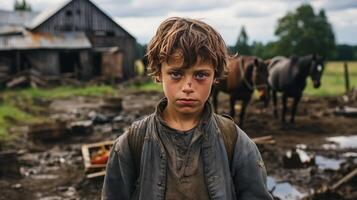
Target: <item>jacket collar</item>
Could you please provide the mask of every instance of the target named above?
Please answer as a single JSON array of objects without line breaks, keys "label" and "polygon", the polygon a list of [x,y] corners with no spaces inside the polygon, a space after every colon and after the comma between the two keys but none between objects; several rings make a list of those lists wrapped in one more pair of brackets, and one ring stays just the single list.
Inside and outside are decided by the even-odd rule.
[{"label": "jacket collar", "polygon": [[[174,129],[170,127],[169,127],[165,120],[163,118],[163,112],[167,105],[167,101],[168,101],[166,97],[165,97],[161,99],[156,106],[156,108],[154,114],[156,121],[159,122],[160,125],[169,131],[178,131]],[[212,109],[213,111],[211,103],[207,100],[204,106],[203,112],[200,120],[197,126],[195,126],[199,128],[199,130],[203,130],[204,128],[209,122],[212,117],[213,114]]]}]

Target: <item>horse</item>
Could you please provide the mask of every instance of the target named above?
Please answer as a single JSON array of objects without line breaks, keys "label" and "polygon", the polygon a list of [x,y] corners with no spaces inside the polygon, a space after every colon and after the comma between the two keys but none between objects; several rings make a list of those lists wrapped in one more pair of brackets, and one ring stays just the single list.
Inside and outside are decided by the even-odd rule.
[{"label": "horse", "polygon": [[299,57],[294,55],[289,58],[280,56],[272,58],[268,63],[269,76],[268,80],[269,84],[269,92],[272,92],[273,103],[274,109],[274,114],[275,118],[278,118],[277,105],[277,92],[282,92],[282,115],[281,122],[285,124],[285,116],[287,108],[287,99],[290,97],[294,98],[291,112],[291,116],[290,123],[294,124],[296,111],[304,90],[306,86],[306,80],[309,75],[313,83],[313,88],[319,88],[321,84],[320,81],[324,68],[324,58],[315,54]]},{"label": "horse", "polygon": [[215,112],[217,112],[217,98],[220,91],[230,94],[230,115],[234,120],[235,112],[235,108],[234,108],[236,100],[242,100],[242,108],[241,108],[239,125],[243,127],[244,118],[247,107],[251,99],[253,93],[256,88],[258,91],[258,97],[260,101],[263,101],[265,106],[267,106],[269,100],[268,83],[268,71],[266,63],[261,59],[257,57],[253,56],[234,56],[229,58],[228,67],[228,72],[227,77],[221,80],[213,86],[212,99],[214,107]]}]

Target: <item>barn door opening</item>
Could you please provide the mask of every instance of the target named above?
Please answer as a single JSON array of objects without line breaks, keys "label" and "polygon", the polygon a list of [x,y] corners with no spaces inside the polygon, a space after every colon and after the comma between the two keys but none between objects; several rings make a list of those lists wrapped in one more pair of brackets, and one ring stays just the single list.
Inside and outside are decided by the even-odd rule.
[{"label": "barn door opening", "polygon": [[102,60],[102,53],[100,52],[94,52],[93,55],[93,64],[94,62],[93,71],[93,75],[96,76],[101,76],[102,74],[101,66]]},{"label": "barn door opening", "polygon": [[79,66],[79,53],[77,52],[62,52],[59,54],[60,64],[60,71],[62,74],[64,73],[68,74],[67,73],[73,74],[75,75],[78,70]]}]

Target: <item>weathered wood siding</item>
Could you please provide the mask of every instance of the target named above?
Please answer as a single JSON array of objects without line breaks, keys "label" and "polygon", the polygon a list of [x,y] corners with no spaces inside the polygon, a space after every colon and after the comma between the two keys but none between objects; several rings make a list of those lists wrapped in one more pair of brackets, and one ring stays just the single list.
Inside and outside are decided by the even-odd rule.
[{"label": "weathered wood siding", "polygon": [[58,52],[49,50],[34,50],[26,53],[25,55],[29,60],[33,69],[35,69],[41,72],[41,74],[51,76],[56,76],[60,75],[60,71],[59,60]]},{"label": "weathered wood siding", "polygon": [[33,30],[36,30],[34,31],[56,33],[61,32],[84,31],[89,38],[94,48],[99,47],[110,47],[117,46],[123,52],[124,56],[123,64],[124,70],[124,78],[128,78],[134,76],[134,62],[136,58],[136,40],[102,11],[91,2],[87,0],[74,0],[64,7],[57,13],[48,19],[43,23]]}]

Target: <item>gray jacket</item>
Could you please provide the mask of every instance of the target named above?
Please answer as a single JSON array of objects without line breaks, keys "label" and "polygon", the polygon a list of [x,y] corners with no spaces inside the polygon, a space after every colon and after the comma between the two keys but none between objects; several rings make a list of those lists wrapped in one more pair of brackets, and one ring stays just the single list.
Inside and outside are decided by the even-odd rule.
[{"label": "gray jacket", "polygon": [[[234,149],[232,164],[230,167],[222,136],[212,113],[209,112],[208,120],[201,129],[204,135],[201,148],[202,160],[204,168],[204,176],[210,198],[213,200],[270,200],[272,198],[266,186],[266,171],[260,154],[256,146],[242,130],[237,126],[238,137]],[[121,200],[137,199],[144,200],[165,200],[165,195],[167,160],[166,154],[157,132],[157,120],[155,116],[157,112],[143,119],[142,123],[146,123],[147,127],[142,154],[139,178],[136,177],[136,172],[128,141],[129,132],[124,133],[115,142],[109,157],[102,193],[102,199],[107,200],[112,200],[116,199]]]}]

